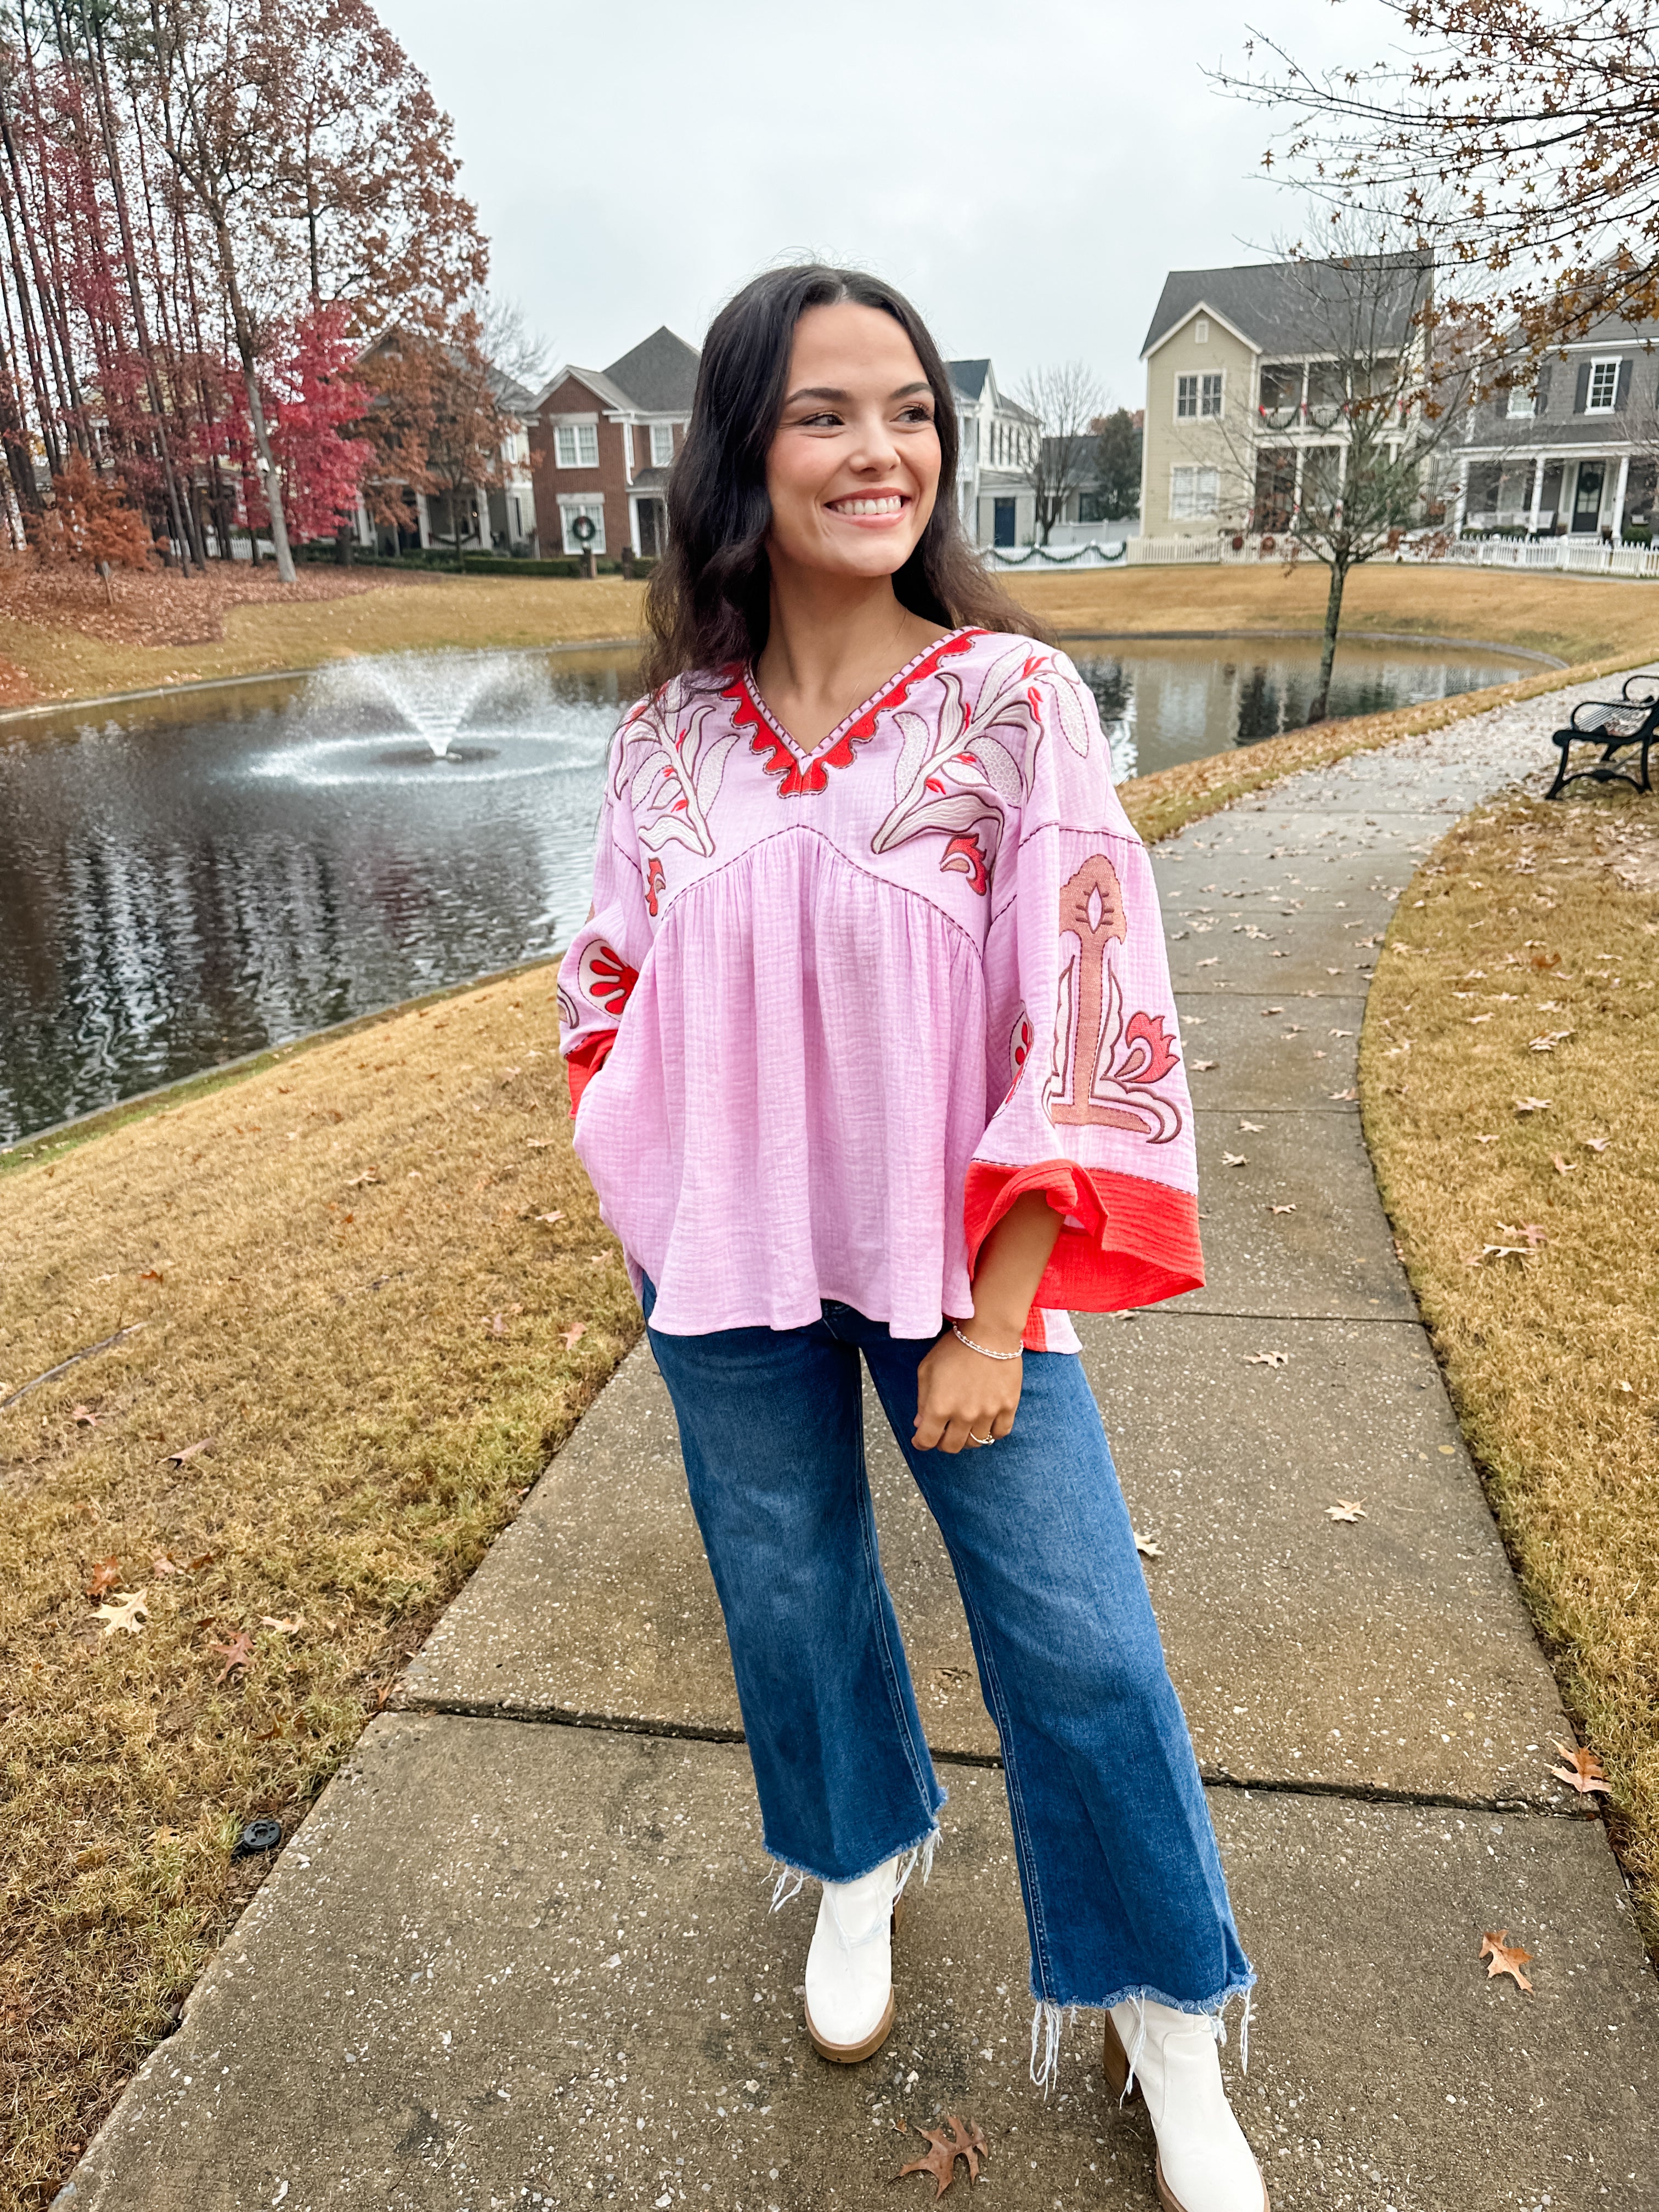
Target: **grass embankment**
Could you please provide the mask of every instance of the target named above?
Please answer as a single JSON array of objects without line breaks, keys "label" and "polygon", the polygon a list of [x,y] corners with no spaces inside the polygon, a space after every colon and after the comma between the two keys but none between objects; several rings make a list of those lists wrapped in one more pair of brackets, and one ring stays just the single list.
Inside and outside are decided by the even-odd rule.
[{"label": "grass embankment", "polygon": [[[1571,665],[1650,652],[1659,629],[1659,585],[1441,566],[1425,567],[1377,562],[1354,571],[1344,598],[1344,635],[1384,632],[1488,641],[1550,653]],[[1287,571],[1282,565],[1151,568],[1033,574],[1019,569],[998,579],[1056,632],[1141,633],[1188,630],[1322,629],[1328,573],[1310,562]]]},{"label": "grass embankment", "polygon": [[70,572],[9,574],[0,563],[0,707],[95,696],[192,681],[309,667],[343,656],[440,647],[525,647],[635,635],[644,586],[611,577],[594,580],[458,578],[307,566],[295,587],[278,585],[270,569],[114,578],[115,606],[105,605],[101,584]]},{"label": "grass embankment", "polygon": [[1659,1947],[1659,827],[1654,800],[1620,791],[1556,805],[1511,797],[1468,817],[1435,851],[1401,902],[1371,987],[1360,1047],[1364,1128],[1398,1240],[1528,1603],[1553,1659],[1565,1698],[1611,1781],[1613,1828],[1650,1947]]},{"label": "grass embankment", "polygon": [[[631,635],[639,626],[643,586],[619,580],[459,578],[310,567],[294,587],[278,586],[270,569],[114,578],[112,609],[98,580],[71,571],[30,573],[0,562],[0,706],[100,696],[183,682],[312,666],[343,655],[436,647],[524,646]],[[1553,653],[1570,663],[1616,659],[1646,651],[1659,625],[1659,592],[1642,585],[1476,571],[1379,565],[1359,570],[1348,587],[1346,628],[1352,635],[1380,630],[1489,640]],[[1290,573],[1279,567],[1199,567],[1004,576],[1009,589],[1055,630],[1136,633],[1317,629],[1323,618],[1323,573],[1304,564]]]},{"label": "grass embankment", "polygon": [[[183,1996],[269,1862],[231,1859],[240,1824],[263,1812],[292,1821],[348,1751],[407,1655],[483,1553],[641,1326],[621,1264],[571,1151],[550,969],[281,1057],[275,1066],[71,1147],[15,1158],[3,1178],[6,1261],[0,1295],[0,1397],[123,1327],[137,1331],[0,1412],[0,1662],[5,1804],[0,1813],[1,2205],[42,2206],[143,2053],[169,2028]],[[131,1631],[100,1619],[88,1592],[106,1607],[142,1593]]]}]

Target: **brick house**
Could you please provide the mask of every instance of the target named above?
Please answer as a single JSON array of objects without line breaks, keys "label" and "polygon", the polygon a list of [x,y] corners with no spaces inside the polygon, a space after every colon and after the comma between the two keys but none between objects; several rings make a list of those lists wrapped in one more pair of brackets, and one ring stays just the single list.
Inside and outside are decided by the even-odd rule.
[{"label": "brick house", "polygon": [[638,554],[655,556],[665,547],[666,477],[689,421],[700,354],[664,325],[603,371],[568,365],[557,369],[534,402],[528,423],[531,471],[544,554],[577,553],[583,548],[572,526],[582,514],[594,522],[593,552],[615,557],[627,546]]}]

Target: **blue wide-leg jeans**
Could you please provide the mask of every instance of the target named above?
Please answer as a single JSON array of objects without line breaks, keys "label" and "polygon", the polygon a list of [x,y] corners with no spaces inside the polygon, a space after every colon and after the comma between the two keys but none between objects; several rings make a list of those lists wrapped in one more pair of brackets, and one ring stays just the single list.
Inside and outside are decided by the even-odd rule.
[{"label": "blue wide-leg jeans", "polygon": [[691,1498],[724,1613],[769,1850],[779,1862],[825,1881],[851,1881],[933,1836],[945,1795],[934,1774],[880,1557],[864,1456],[860,1356],[947,1548],[966,1611],[985,1699],[1000,1741],[1031,1950],[1033,1995],[1044,2005],[1103,2007],[1139,1994],[1188,2010],[1213,2012],[1255,1979],[1237,1937],[1188,1732],[1165,1665],[1132,1528],[1096,1405],[1075,1354],[1028,1352],[1019,1412],[1006,1439],[954,1455],[913,1448],[918,1367],[932,1340],[899,1339],[847,1305],[826,1303],[817,1322],[790,1331],[751,1328],[688,1337],[651,1331],[652,1346],[677,1412]]}]

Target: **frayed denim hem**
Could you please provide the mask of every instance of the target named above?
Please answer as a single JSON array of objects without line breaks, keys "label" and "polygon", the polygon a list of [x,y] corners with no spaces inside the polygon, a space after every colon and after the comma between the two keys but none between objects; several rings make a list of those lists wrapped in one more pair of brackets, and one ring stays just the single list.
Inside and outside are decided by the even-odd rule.
[{"label": "frayed denim hem", "polygon": [[[1224,2045],[1227,2039],[1224,2009],[1236,1996],[1244,1999],[1239,2033],[1241,2070],[1248,2075],[1249,2031],[1257,1975],[1251,1970],[1246,1978],[1233,1981],[1216,1997],[1198,2002],[1175,1998],[1147,1984],[1129,1985],[1105,1998],[1058,2002],[1044,1998],[1034,1985],[1031,1991],[1035,2007],[1031,2033],[1030,2079],[1047,2095],[1058,2076],[1061,2031],[1067,2013],[1074,2019],[1080,2011],[1105,2012],[1119,2004],[1155,2002],[1209,2021],[1216,2040]],[[1128,2055],[1132,2086],[1141,2040],[1139,2034]]]},{"label": "frayed denim hem", "polygon": [[798,1896],[805,1879],[843,1883],[862,1880],[896,1856],[909,1861],[902,1870],[895,1896],[901,1894],[919,1860],[925,1886],[931,1875],[934,1854],[941,1832],[936,1815],[922,1833],[881,1856],[857,1875],[825,1876],[815,1869],[791,1860],[763,1844],[775,1872],[769,1910],[775,1911]]}]

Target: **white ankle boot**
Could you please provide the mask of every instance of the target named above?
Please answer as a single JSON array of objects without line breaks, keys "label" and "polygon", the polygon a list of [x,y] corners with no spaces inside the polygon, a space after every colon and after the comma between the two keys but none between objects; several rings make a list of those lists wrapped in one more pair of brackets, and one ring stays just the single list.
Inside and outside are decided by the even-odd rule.
[{"label": "white ankle boot", "polygon": [[823,1883],[820,1909],[805,1969],[805,2024],[814,2045],[823,2058],[851,2064],[870,2057],[887,2039],[894,2021],[890,1940],[901,1881],[902,1855],[887,1861],[860,1880],[847,1883]]},{"label": "white ankle boot", "polygon": [[1133,2066],[1133,2082],[1144,2097],[1158,2137],[1158,2193],[1167,2212],[1267,2212],[1268,2198],[1259,2167],[1228,2102],[1220,2072],[1218,2041],[1208,2017],[1180,2011],[1148,1999],[1126,2002],[1110,2008],[1105,2024],[1104,2072],[1112,2091],[1121,2098]]}]

